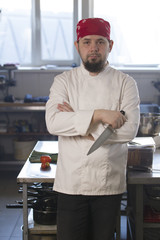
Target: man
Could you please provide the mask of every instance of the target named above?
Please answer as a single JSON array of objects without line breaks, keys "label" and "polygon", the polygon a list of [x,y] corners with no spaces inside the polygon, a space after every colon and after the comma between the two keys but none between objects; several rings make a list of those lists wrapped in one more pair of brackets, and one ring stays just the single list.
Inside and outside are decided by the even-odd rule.
[{"label": "man", "polygon": [[[54,185],[54,190],[58,192],[58,201],[57,222],[58,240],[111,240],[114,233],[116,218],[120,205],[121,197],[126,188],[127,143],[135,137],[139,126],[139,97],[137,87],[135,81],[127,75],[110,67],[107,58],[113,47],[113,42],[110,38],[110,23],[100,18],[88,18],[80,21],[77,25],[77,39],[75,46],[82,60],[81,66],[65,72],[55,77],[54,82],[50,90],[49,100],[46,105],[46,122],[49,133],[59,136],[59,150],[56,177]],[[88,151],[93,143],[109,124],[116,130],[111,136],[99,149],[87,156]],[[121,109],[125,112],[125,117],[120,113]]]}]

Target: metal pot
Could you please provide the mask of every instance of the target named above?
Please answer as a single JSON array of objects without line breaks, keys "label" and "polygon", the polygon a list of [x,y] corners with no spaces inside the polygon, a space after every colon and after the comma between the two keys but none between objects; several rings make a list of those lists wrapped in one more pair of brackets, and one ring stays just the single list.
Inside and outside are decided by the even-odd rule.
[{"label": "metal pot", "polygon": [[44,198],[35,200],[32,205],[33,205],[33,218],[36,223],[44,225],[54,225],[56,224],[57,206],[57,196],[55,195],[56,196],[51,196]]},{"label": "metal pot", "polygon": [[138,133],[137,137],[138,136],[155,136],[159,134],[160,132],[160,113],[141,113],[140,118],[140,123]]},{"label": "metal pot", "polygon": [[45,225],[56,225],[57,220],[56,222],[57,211],[45,211],[34,209],[33,212],[33,217],[34,221],[38,224]]}]

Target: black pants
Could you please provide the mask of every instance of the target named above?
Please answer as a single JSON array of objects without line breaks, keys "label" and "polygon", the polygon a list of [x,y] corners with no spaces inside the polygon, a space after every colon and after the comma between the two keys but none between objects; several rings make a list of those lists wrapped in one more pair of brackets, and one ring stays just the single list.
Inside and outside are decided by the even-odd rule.
[{"label": "black pants", "polygon": [[58,197],[57,222],[57,236],[58,240],[112,240],[115,228],[116,220],[120,206],[122,194],[118,195],[104,196],[93,196],[75,195],[59,194]]}]

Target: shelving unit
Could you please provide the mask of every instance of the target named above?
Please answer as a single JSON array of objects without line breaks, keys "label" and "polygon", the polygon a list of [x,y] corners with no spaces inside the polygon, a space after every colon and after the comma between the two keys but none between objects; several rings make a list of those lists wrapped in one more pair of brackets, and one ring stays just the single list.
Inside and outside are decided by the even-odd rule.
[{"label": "shelving unit", "polygon": [[31,235],[52,235],[52,239],[54,239],[54,234],[55,236],[55,240],[56,238],[57,230],[57,226],[55,225],[41,225],[34,222],[33,217],[33,209],[31,209],[28,217],[28,234]]},{"label": "shelving unit", "polygon": [[[128,214],[128,238],[126,239],[131,239],[137,240],[144,239],[145,231],[153,231],[155,235],[156,233],[154,232],[160,229],[160,222],[150,222],[146,223],[144,220],[144,212],[145,198],[144,189],[145,185],[159,185],[160,181],[160,166],[159,159],[160,155],[160,151],[159,149],[154,153],[153,158],[153,169],[157,170],[152,172],[130,171],[128,173],[128,199],[127,197],[128,203],[128,208],[132,214],[132,215]],[[159,237],[155,238],[154,237],[155,240],[159,239]]]},{"label": "shelving unit", "polygon": [[[145,210],[145,203],[144,188],[145,184],[138,184],[138,183],[133,186],[131,185],[133,184],[128,184],[128,193],[127,206],[128,210],[127,215],[127,239],[130,240],[134,240],[145,239],[145,231],[154,232],[155,240],[157,240],[156,235],[157,229],[160,233],[160,222],[154,222],[154,219],[151,220],[151,222],[145,222],[144,216]],[[147,239],[152,239],[148,237]]]},{"label": "shelving unit", "polygon": [[[44,225],[36,224],[33,220],[33,213],[32,208],[30,212],[28,210],[28,206],[27,201],[28,197],[27,193],[28,187],[31,184],[35,182],[38,183],[54,183],[55,176],[56,170],[56,166],[55,164],[51,164],[51,169],[48,171],[42,171],[40,167],[41,163],[30,163],[29,159],[28,159],[21,170],[18,176],[17,177],[17,182],[23,185],[23,240],[29,240],[31,236],[35,235],[36,236],[41,235],[41,237],[47,236],[51,236],[52,240],[56,234],[56,225]],[[57,152],[58,143],[56,141],[48,142],[39,141],[36,145],[34,149],[34,150],[42,152],[48,151],[47,150],[49,146],[50,150],[54,153]]]},{"label": "shelving unit", "polygon": [[[12,103],[4,102],[0,102],[0,121],[6,122],[6,129],[0,131],[0,170],[4,169],[13,170],[21,167],[24,163],[26,159],[20,161],[15,159],[14,144],[13,144],[15,140],[22,141],[33,140],[36,142],[40,140],[57,140],[57,136],[51,136],[47,131],[45,123],[45,103],[41,102],[30,103],[18,102]],[[20,129],[14,125],[20,120],[28,122],[29,126],[24,126],[24,129]]]}]

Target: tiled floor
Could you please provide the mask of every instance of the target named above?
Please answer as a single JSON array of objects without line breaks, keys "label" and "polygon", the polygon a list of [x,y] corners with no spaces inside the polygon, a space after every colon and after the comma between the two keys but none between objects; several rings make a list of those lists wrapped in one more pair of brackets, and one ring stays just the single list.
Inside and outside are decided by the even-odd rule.
[{"label": "tiled floor", "polygon": [[[19,172],[4,172],[0,171],[0,240],[22,240],[22,236],[21,227],[23,224],[23,216],[22,209],[8,208],[6,208],[6,204],[15,203],[15,200],[20,200],[22,199],[22,195],[18,192],[19,187],[16,181],[17,176]],[[126,240],[126,218],[122,216],[121,236],[121,240]]]},{"label": "tiled floor", "polygon": [[22,240],[22,236],[21,229],[23,216],[22,213],[22,209],[18,209],[6,208],[6,204],[15,203],[15,200],[22,199],[22,195],[18,193],[18,188],[19,188],[17,184],[16,179],[18,173],[16,172],[0,172],[0,240]]}]

